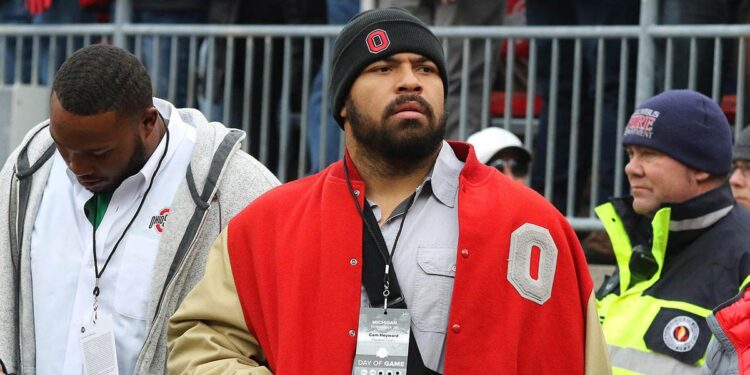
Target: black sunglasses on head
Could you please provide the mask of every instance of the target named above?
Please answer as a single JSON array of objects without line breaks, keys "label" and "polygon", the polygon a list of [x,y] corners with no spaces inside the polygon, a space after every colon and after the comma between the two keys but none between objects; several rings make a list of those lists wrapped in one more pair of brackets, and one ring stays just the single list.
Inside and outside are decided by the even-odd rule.
[{"label": "black sunglasses on head", "polygon": [[506,168],[510,168],[510,170],[514,176],[518,177],[522,177],[527,175],[529,171],[529,162],[521,162],[515,159],[497,159],[488,165],[497,169],[502,173],[505,173]]}]

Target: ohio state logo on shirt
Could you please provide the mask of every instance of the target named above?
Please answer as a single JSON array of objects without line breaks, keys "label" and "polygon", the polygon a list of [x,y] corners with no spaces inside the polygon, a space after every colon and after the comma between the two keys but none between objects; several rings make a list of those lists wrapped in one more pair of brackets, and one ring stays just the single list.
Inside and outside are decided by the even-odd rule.
[{"label": "ohio state logo on shirt", "polygon": [[375,29],[368,34],[366,38],[366,42],[368,49],[371,53],[376,54],[388,48],[390,44],[389,38],[387,34],[384,30],[380,29]]},{"label": "ohio state logo on shirt", "polygon": [[158,233],[162,233],[164,229],[165,223],[170,210],[169,208],[165,208],[160,210],[159,214],[152,217],[148,228],[150,229],[154,228]]},{"label": "ohio state logo on shirt", "polygon": [[663,333],[663,339],[666,346],[675,351],[680,352],[686,352],[691,350],[695,345],[698,339],[699,333],[699,328],[698,324],[693,318],[686,316],[679,316],[672,319],[665,327]]}]

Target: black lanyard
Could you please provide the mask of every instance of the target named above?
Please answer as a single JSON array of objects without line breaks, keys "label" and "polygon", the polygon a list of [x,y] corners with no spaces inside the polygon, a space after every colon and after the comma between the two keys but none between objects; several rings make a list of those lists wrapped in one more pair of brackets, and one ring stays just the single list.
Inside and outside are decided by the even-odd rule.
[{"label": "black lanyard", "polygon": [[383,249],[383,244],[379,241],[374,229],[368,221],[351,184],[347,163],[345,158],[343,163],[347,185],[351,196],[369,234],[374,241],[379,251],[386,259],[384,277],[384,288],[383,293],[384,301],[383,305],[384,311],[387,315],[388,299],[390,295],[390,280],[391,282],[390,269],[392,268],[393,258],[397,247],[398,241],[402,232],[406,216],[416,197],[416,192],[411,195],[407,206],[403,214],[396,237],[395,237],[392,251],[389,253],[387,249]]},{"label": "black lanyard", "polygon": [[155,170],[150,179],[149,184],[141,200],[135,213],[125,228],[109,254],[101,270],[98,269],[98,262],[96,248],[96,227],[94,224],[92,232],[93,252],[95,272],[95,286],[93,290],[93,294],[95,297],[95,310],[96,308],[96,298],[100,295],[99,281],[125,235],[139,214],[152,187],[156,176],[160,168],[163,161],[167,155],[170,137],[169,131],[161,114],[159,114],[159,118],[161,118],[162,122],[165,126],[166,138],[165,148],[159,160]]},{"label": "black lanyard", "polygon": [[[350,182],[346,160],[344,165],[347,183],[351,195],[354,199],[356,207],[363,220],[363,258],[362,281],[372,306],[379,305],[382,298],[384,308],[387,314],[387,307],[400,308],[407,308],[396,275],[391,276],[386,272],[384,281],[390,286],[389,293],[378,293],[378,270],[383,270],[378,266],[389,268],[392,262],[392,253],[388,254],[383,236],[372,228],[377,228],[377,221],[368,205],[364,211],[360,206]],[[407,367],[407,373],[423,375],[440,375],[425,366],[412,330],[410,332]],[[399,233],[396,238],[393,250],[395,251],[397,240],[401,232],[405,218],[406,211],[399,227]],[[411,196],[407,212],[416,197],[416,193]],[[394,298],[390,303],[386,294],[390,295]],[[369,236],[365,235],[365,231],[369,232]]]}]

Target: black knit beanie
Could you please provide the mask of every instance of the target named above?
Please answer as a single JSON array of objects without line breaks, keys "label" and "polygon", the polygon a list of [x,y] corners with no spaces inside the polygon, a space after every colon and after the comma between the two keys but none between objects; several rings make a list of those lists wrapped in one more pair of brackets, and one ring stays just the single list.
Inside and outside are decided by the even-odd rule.
[{"label": "black knit beanie", "polygon": [[360,13],[349,20],[339,35],[334,47],[332,72],[330,85],[332,113],[342,130],[345,122],[340,116],[341,109],[344,105],[352,85],[365,67],[374,62],[395,54],[406,52],[417,53],[427,58],[437,65],[444,87],[444,94],[448,92],[448,82],[444,56],[441,43],[422,21],[402,8],[389,8],[385,9],[374,9]]}]

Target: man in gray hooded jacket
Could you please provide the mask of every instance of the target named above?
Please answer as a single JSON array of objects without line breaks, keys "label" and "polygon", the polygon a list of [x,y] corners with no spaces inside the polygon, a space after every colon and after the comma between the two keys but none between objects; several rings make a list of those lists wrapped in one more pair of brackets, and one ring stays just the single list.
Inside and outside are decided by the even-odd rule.
[{"label": "man in gray hooded jacket", "polygon": [[82,374],[105,368],[118,369],[120,374],[166,374],[166,322],[182,300],[202,276],[209,247],[231,218],[256,197],[279,183],[275,177],[255,159],[238,149],[245,133],[208,120],[194,109],[177,109],[168,102],[152,97],[151,82],[145,68],[135,56],[117,47],[98,45],[85,48],[73,54],[59,70],[52,88],[49,119],[32,129],[0,170],[0,344],[0,365],[6,374]]}]

